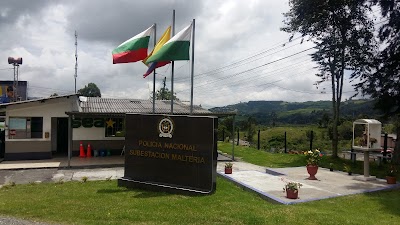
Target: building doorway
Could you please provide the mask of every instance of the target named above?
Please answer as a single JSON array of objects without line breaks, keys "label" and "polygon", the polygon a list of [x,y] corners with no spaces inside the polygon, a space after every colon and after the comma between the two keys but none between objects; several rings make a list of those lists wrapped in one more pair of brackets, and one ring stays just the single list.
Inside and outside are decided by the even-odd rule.
[{"label": "building doorway", "polygon": [[0,129],[0,158],[4,158],[5,152],[5,131],[4,129]]},{"label": "building doorway", "polygon": [[68,153],[68,118],[57,118],[57,153],[65,154]]}]

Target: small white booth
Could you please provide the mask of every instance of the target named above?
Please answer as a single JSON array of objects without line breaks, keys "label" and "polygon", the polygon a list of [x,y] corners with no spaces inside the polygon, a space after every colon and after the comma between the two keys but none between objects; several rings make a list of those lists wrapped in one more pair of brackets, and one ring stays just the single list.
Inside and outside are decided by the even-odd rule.
[{"label": "small white booth", "polygon": [[374,177],[370,177],[369,172],[369,152],[381,152],[381,124],[378,120],[372,119],[359,119],[353,122],[353,137],[352,148],[357,151],[362,151],[364,154],[364,175],[363,180],[370,180],[377,179]]}]

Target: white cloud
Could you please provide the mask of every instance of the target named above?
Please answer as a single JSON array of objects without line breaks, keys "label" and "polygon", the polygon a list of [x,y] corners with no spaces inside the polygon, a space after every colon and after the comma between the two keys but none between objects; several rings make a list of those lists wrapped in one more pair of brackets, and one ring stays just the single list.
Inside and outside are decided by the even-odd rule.
[{"label": "white cloud", "polygon": [[[7,56],[23,57],[24,62],[21,68],[21,79],[29,81],[29,94],[36,96],[48,96],[55,92],[63,94],[74,92],[75,47],[74,30],[78,31],[78,74],[77,83],[78,89],[90,82],[96,83],[101,90],[103,97],[132,98],[149,98],[152,87],[152,75],[143,80],[142,75],[147,69],[141,62],[135,63],[112,65],[111,52],[117,45],[143,30],[153,23],[158,23],[158,36],[171,23],[172,9],[176,9],[176,33],[196,18],[195,63],[195,75],[194,103],[209,106],[219,106],[253,100],[281,100],[290,101],[329,100],[330,94],[319,94],[322,88],[330,89],[328,84],[323,84],[317,90],[313,83],[318,80],[313,69],[314,65],[306,52],[268,65],[264,65],[308,48],[313,45],[306,42],[300,45],[298,39],[282,48],[282,44],[288,40],[289,35],[279,30],[282,25],[283,13],[289,9],[287,1],[265,1],[257,0],[247,1],[225,0],[189,1],[173,0],[136,2],[126,1],[85,1],[52,1],[28,2],[25,6],[0,3],[0,31],[3,35],[0,44],[0,68],[10,68],[6,61]],[[175,62],[175,80],[174,91],[181,100],[190,100],[190,62]],[[170,90],[170,65],[157,70],[156,87],[160,89],[163,77],[167,77],[167,86]],[[0,70],[0,80],[12,80],[13,76],[12,71]],[[238,61],[258,54],[261,54],[246,61]],[[208,72],[227,65],[231,66],[212,72]],[[346,85],[345,90],[352,90],[351,85]]]}]

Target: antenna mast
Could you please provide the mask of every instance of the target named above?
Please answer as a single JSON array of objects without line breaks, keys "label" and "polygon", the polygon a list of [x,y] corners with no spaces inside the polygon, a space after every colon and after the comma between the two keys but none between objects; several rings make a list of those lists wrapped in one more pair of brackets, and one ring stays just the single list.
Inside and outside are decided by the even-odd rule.
[{"label": "antenna mast", "polygon": [[75,73],[74,77],[75,83],[75,94],[77,93],[76,88],[77,71],[78,65],[77,58],[78,60],[77,49],[77,35],[78,37],[76,30],[75,32],[75,57],[76,61],[75,66]]}]

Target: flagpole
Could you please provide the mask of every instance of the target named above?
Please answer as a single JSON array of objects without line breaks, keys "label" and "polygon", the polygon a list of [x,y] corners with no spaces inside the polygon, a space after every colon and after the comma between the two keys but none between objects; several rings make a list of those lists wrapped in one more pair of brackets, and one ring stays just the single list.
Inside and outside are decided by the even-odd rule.
[{"label": "flagpole", "polygon": [[[153,74],[153,102],[152,107],[153,107],[152,109],[154,115],[155,113],[155,90],[156,74],[156,69],[154,69]],[[156,45],[156,23],[154,23],[154,49]]]},{"label": "flagpole", "polygon": [[195,19],[193,19],[192,26],[192,50],[191,67],[191,99],[190,110],[190,114],[194,113],[193,112],[193,92],[194,74],[194,53],[195,35]]},{"label": "flagpole", "polygon": [[[172,61],[171,64],[171,114],[173,114],[174,94],[174,61]],[[172,25],[172,36],[171,34],[172,38],[175,34],[175,10],[173,10]]]}]

